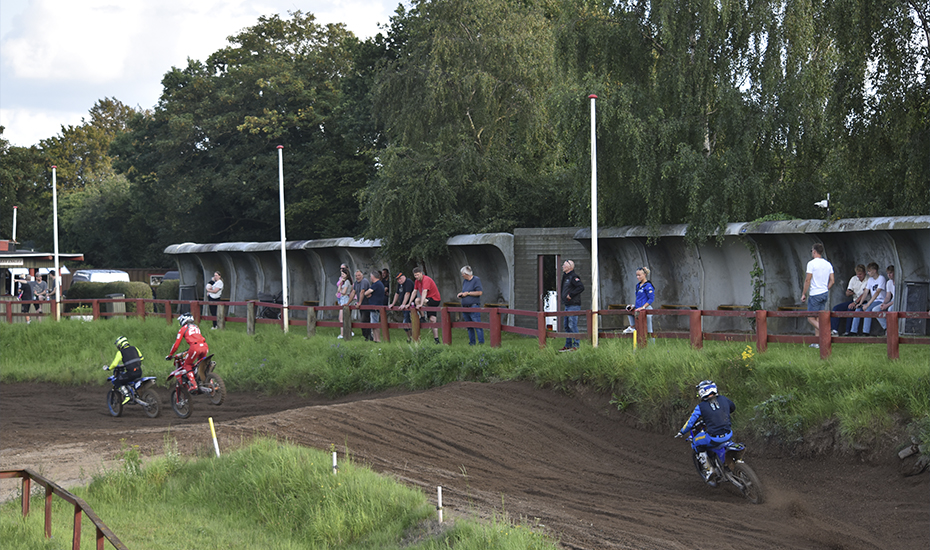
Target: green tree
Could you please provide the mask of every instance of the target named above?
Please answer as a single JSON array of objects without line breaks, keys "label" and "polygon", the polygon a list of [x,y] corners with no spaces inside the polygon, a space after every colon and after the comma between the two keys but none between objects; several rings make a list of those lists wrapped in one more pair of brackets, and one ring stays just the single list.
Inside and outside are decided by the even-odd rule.
[{"label": "green tree", "polygon": [[4,239],[12,239],[12,215],[13,207],[17,206],[17,240],[24,243],[32,242],[38,246],[44,246],[50,243],[51,230],[48,226],[52,209],[51,185],[46,176],[45,158],[38,147],[14,147],[3,136],[4,127],[0,125],[0,204],[4,210],[0,214],[0,233]]},{"label": "green tree", "polygon": [[352,68],[351,49],[358,41],[341,25],[318,25],[313,15],[297,12],[284,19],[278,16],[261,17],[256,25],[228,39],[231,45],[212,54],[205,63],[190,59],[185,69],[172,68],[163,79],[163,95],[151,116],[136,116],[130,123],[131,131],[115,143],[113,152],[120,157],[117,166],[133,183],[134,206],[158,211],[157,224],[137,211],[140,223],[148,223],[153,237],[149,255],[168,244],[188,240],[204,242],[277,240],[279,234],[277,145],[284,145],[287,226],[289,239],[309,239],[358,233],[358,204],[354,196],[371,175],[373,162],[346,138],[335,113],[341,101],[341,80]]},{"label": "green tree", "polygon": [[541,3],[503,0],[477,0],[470,2],[438,0],[413,2],[410,12],[398,7],[386,40],[385,62],[373,89],[373,103],[377,121],[382,125],[386,148],[379,158],[382,166],[372,184],[362,193],[363,215],[369,224],[366,236],[382,239],[382,249],[392,260],[403,262],[444,253],[446,238],[457,233],[507,231],[519,225],[548,225],[561,219],[559,209],[549,205],[560,204],[564,195],[558,186],[559,148],[548,120],[547,95],[553,79],[551,25]]}]

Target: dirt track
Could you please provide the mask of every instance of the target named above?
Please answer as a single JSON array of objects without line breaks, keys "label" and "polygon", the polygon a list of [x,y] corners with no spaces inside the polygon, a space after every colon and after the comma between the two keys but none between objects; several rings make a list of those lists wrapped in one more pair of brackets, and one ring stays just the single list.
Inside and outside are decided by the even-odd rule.
[{"label": "dirt track", "polygon": [[[570,397],[523,383],[478,384],[458,383],[425,392],[356,396],[338,401],[290,396],[231,394],[220,408],[209,406],[204,398],[197,398],[193,417],[182,421],[166,408],[159,419],[147,419],[138,407],[127,407],[122,419],[108,416],[102,387],[60,388],[34,384],[0,384],[0,418],[2,422],[0,465],[5,468],[31,467],[66,486],[85,481],[120,449],[120,441],[139,446],[145,455],[161,454],[165,433],[170,433],[184,453],[212,454],[207,417],[213,416],[222,449],[229,449],[259,433],[322,449],[334,444],[342,456],[346,443],[354,459],[423,489],[433,499],[436,485],[442,485],[446,517],[461,515],[487,516],[504,508],[509,516],[541,525],[567,548],[602,549],[688,549],[706,546],[710,538],[718,549],[775,548],[820,549],[925,549],[930,547],[930,476],[902,477],[894,460],[877,466],[836,459],[802,460],[747,454],[747,460],[761,477],[769,501],[759,507],[748,504],[731,490],[705,488],[695,475],[684,441],[639,430],[598,395]],[[3,481],[5,495],[16,486]]]}]

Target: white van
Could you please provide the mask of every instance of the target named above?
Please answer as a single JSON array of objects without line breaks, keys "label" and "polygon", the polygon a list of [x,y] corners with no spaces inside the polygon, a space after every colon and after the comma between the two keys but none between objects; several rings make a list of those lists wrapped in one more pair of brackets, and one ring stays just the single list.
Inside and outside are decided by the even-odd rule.
[{"label": "white van", "polygon": [[79,282],[90,282],[101,283],[125,281],[126,282],[130,281],[128,273],[120,270],[93,269],[87,270],[79,270],[75,271],[72,277],[72,284]]}]

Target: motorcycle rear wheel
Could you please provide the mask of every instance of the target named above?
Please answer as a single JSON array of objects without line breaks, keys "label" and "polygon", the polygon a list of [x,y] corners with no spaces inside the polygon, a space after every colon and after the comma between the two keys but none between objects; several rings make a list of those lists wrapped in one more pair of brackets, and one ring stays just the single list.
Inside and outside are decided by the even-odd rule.
[{"label": "motorcycle rear wheel", "polygon": [[220,405],[224,402],[226,390],[224,382],[220,376],[210,372],[206,377],[205,385],[213,391],[209,393],[210,402],[214,405]]},{"label": "motorcycle rear wheel", "polygon": [[185,419],[191,416],[193,410],[191,396],[187,388],[181,385],[174,384],[170,396],[172,409],[180,418]]},{"label": "motorcycle rear wheel", "polygon": [[147,389],[142,392],[141,399],[149,405],[143,407],[145,414],[150,418],[157,418],[160,414],[160,401],[156,392],[154,389]]},{"label": "motorcycle rear wheel", "polygon": [[112,388],[108,391],[107,398],[107,404],[110,414],[115,417],[120,417],[123,410],[122,400],[124,396],[114,388]]},{"label": "motorcycle rear wheel", "polygon": [[746,463],[738,463],[734,464],[733,475],[744,486],[740,490],[745,498],[750,502],[754,504],[762,504],[764,501],[764,492],[761,484],[756,474]]}]

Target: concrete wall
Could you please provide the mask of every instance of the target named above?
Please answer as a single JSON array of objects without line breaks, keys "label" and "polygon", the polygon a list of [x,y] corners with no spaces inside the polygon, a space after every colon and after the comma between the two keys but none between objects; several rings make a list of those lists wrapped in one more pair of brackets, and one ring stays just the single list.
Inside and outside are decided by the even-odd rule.
[{"label": "concrete wall", "polygon": [[[694,305],[702,309],[715,309],[722,305],[750,305],[753,300],[753,269],[757,264],[761,270],[763,308],[798,307],[812,244],[822,242],[835,271],[836,283],[830,294],[830,307],[844,300],[845,287],[857,264],[879,263],[882,273],[888,265],[896,265],[897,304],[907,304],[907,283],[930,283],[930,216],[841,220],[829,223],[819,220],[729,224],[721,236],[698,245],[688,242],[685,225],[663,226],[653,235],[643,226],[599,229],[599,309],[607,309],[612,305],[634,302],[637,267],[649,266],[657,297],[655,305]],[[517,309],[537,311],[540,298],[538,256],[558,256],[560,261],[572,259],[587,289],[584,299],[591,300],[590,230],[581,228],[517,229],[511,234],[458,235],[448,240],[449,256],[426,261],[426,272],[436,280],[444,302],[455,302],[461,287],[460,267],[470,264],[484,286],[483,303],[507,304]],[[276,293],[281,290],[280,243],[239,243],[199,244],[189,243],[169,246],[165,252],[176,257],[183,285],[196,285],[198,298],[203,296],[203,285],[217,268],[226,278],[225,298],[235,301],[255,300],[259,293]],[[394,277],[399,267],[379,264],[380,242],[346,238],[287,242],[290,305],[302,305],[306,301],[317,301],[322,305],[335,305],[335,287],[341,262],[366,272],[388,266]],[[749,322],[744,319],[706,318],[705,331],[750,330]],[[811,330],[803,320],[773,320],[769,328],[779,332],[805,332]],[[682,330],[686,322],[670,317],[658,317],[657,330]],[[625,317],[605,317],[600,325],[610,329],[627,326]],[[553,265],[549,272],[556,281],[561,278],[561,270]],[[516,319],[521,326],[536,326],[532,319]],[[413,266],[398,266],[410,277]]]}]

